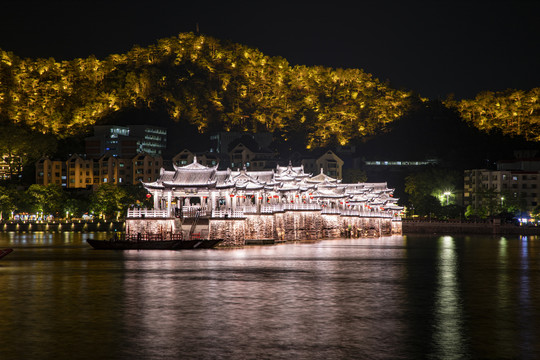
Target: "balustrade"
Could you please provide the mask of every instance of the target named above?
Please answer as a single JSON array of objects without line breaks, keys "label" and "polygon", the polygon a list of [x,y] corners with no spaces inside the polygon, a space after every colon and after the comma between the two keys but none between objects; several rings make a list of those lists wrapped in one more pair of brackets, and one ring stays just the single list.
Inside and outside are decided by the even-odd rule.
[{"label": "balustrade", "polygon": [[224,218],[239,219],[243,219],[246,217],[243,211],[239,211],[237,210],[233,211],[229,210],[213,210],[212,213],[212,218]]},{"label": "balustrade", "polygon": [[[321,214],[333,214],[345,216],[373,217],[390,218],[400,219],[399,215],[390,212],[380,211],[372,211],[354,210],[337,208],[321,207],[321,205],[316,203],[284,203],[282,204],[261,204],[259,209],[254,205],[249,205],[237,206],[235,210],[229,209],[219,210],[217,209],[211,210],[197,206],[190,206],[182,208],[182,214],[184,218],[192,218],[197,216],[204,217],[211,216],[215,218],[245,218],[247,214],[271,214],[286,211],[321,210]],[[173,216],[165,210],[156,210],[140,208],[128,209],[127,218],[165,218]]]},{"label": "balustrade", "polygon": [[127,218],[160,218],[169,217],[167,210],[160,210],[141,208],[134,208],[132,209],[128,209],[127,214]]}]

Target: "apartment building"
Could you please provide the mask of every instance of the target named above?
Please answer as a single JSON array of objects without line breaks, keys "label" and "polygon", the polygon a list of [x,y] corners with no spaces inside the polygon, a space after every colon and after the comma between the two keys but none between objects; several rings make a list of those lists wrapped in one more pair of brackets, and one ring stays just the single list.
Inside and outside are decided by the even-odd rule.
[{"label": "apartment building", "polygon": [[65,161],[44,157],[39,160],[35,163],[36,169],[36,183],[42,185],[55,184],[59,185],[63,187],[67,187],[67,169]]},{"label": "apartment building", "polygon": [[167,139],[167,129],[148,125],[131,125],[127,126],[107,125],[94,126],[94,136],[85,139],[85,149],[87,157],[92,158],[98,158],[102,156],[107,152],[117,157],[130,158],[140,153],[145,153],[154,156],[161,156],[166,149]]},{"label": "apartment building", "polygon": [[315,174],[322,172],[327,175],[337,179],[343,179],[343,169],[344,161],[337,155],[333,151],[329,150],[316,157],[302,159],[301,163],[302,163],[305,172]]},{"label": "apartment building", "polygon": [[470,205],[474,208],[485,206],[494,201],[500,201],[501,206],[506,202],[511,201],[522,205],[526,211],[530,211],[540,204],[540,163],[539,159],[535,159],[525,160],[522,159],[514,161],[502,161],[497,164],[497,170],[479,169],[465,170],[464,175],[464,206]]},{"label": "apartment building", "polygon": [[161,156],[151,156],[147,154],[139,154],[131,158],[119,158],[107,153],[98,159],[86,158],[77,154],[72,155],[65,161],[42,158],[35,164],[36,168],[36,183],[42,185],[57,184],[67,188],[84,188],[105,183],[120,184],[136,184],[142,181],[153,181],[159,177],[161,167],[163,166],[163,160]]}]

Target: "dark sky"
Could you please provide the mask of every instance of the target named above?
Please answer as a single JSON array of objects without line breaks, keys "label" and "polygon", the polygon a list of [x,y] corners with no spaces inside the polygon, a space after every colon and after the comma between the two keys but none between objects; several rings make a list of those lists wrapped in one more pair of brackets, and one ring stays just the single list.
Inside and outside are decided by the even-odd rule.
[{"label": "dark sky", "polygon": [[108,54],[125,52],[135,44],[146,46],[160,38],[174,36],[181,32],[195,31],[197,23],[201,33],[255,47],[268,55],[285,57],[290,64],[321,65],[338,68],[360,68],[382,80],[389,80],[392,86],[415,91],[424,96],[433,98],[453,93],[459,98],[470,98],[482,90],[527,89],[540,86],[540,1],[433,1],[425,2],[389,1],[345,2],[335,1],[294,3],[263,1],[240,2],[222,1],[218,4],[199,0],[196,5],[181,1],[85,1],[43,1],[4,0],[0,5],[0,48],[23,57],[53,57],[58,60],[86,57],[91,54],[103,59]]}]

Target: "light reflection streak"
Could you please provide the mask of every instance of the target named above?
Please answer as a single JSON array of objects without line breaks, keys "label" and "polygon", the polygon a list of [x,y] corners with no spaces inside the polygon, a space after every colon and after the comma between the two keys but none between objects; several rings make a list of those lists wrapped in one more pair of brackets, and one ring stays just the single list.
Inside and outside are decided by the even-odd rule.
[{"label": "light reflection streak", "polygon": [[438,280],[435,302],[435,329],[433,337],[437,354],[437,358],[454,359],[462,358],[466,351],[464,342],[463,331],[463,320],[462,307],[457,276],[458,266],[454,239],[450,236],[445,236],[439,239]]},{"label": "light reflection streak", "polygon": [[520,278],[519,287],[519,297],[520,309],[524,309],[528,310],[519,312],[521,318],[520,323],[525,325],[520,327],[522,344],[522,349],[533,349],[538,340],[534,338],[534,327],[530,325],[530,323],[524,314],[528,313],[531,308],[530,294],[531,292],[530,286],[529,251],[528,247],[529,243],[527,236],[521,236]]}]

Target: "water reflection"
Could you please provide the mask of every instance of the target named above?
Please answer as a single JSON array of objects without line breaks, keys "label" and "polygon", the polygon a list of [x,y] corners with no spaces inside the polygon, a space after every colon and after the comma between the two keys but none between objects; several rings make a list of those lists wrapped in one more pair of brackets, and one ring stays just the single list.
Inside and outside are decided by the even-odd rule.
[{"label": "water reflection", "polygon": [[[152,357],[174,357],[181,353],[190,357],[205,358],[212,357],[255,358],[280,352],[279,358],[325,358],[348,357],[364,352],[371,358],[387,358],[403,347],[406,332],[402,317],[404,290],[400,285],[404,276],[403,267],[399,261],[405,250],[395,246],[395,240],[390,241],[387,248],[371,239],[311,244],[288,244],[284,246],[250,248],[228,251],[173,254],[174,259],[163,253],[143,259],[130,253],[125,262],[126,274],[123,287],[124,317],[130,345],[126,350],[134,356]],[[214,353],[216,348],[221,349],[219,354]]]},{"label": "water reflection", "polygon": [[435,298],[434,318],[435,318],[433,338],[437,358],[454,359],[459,359],[464,357],[467,352],[467,348],[463,334],[463,313],[458,278],[458,263],[454,238],[450,236],[444,236],[438,240],[439,246],[437,272],[438,283]]},{"label": "water reflection", "polygon": [[538,342],[534,335],[535,325],[537,328],[540,324],[536,324],[532,322],[524,315],[528,313],[532,310],[531,297],[530,276],[529,261],[530,263],[529,252],[529,240],[527,236],[521,236],[520,276],[519,287],[519,305],[521,309],[527,309],[527,311],[519,313],[520,317],[519,322],[525,325],[520,328],[521,348],[529,350],[527,351],[533,350]]},{"label": "water reflection", "polygon": [[112,358],[116,359],[227,358],[339,359],[344,358],[394,359],[449,358],[513,358],[534,359],[540,356],[537,340],[540,336],[540,289],[534,285],[540,282],[540,266],[537,239],[478,237],[393,237],[378,239],[335,240],[227,250],[122,252],[95,251],[86,245],[81,234],[0,234],[0,247],[13,247],[16,251],[0,261],[0,307],[3,311],[0,326],[0,358],[5,359],[35,359]]}]

